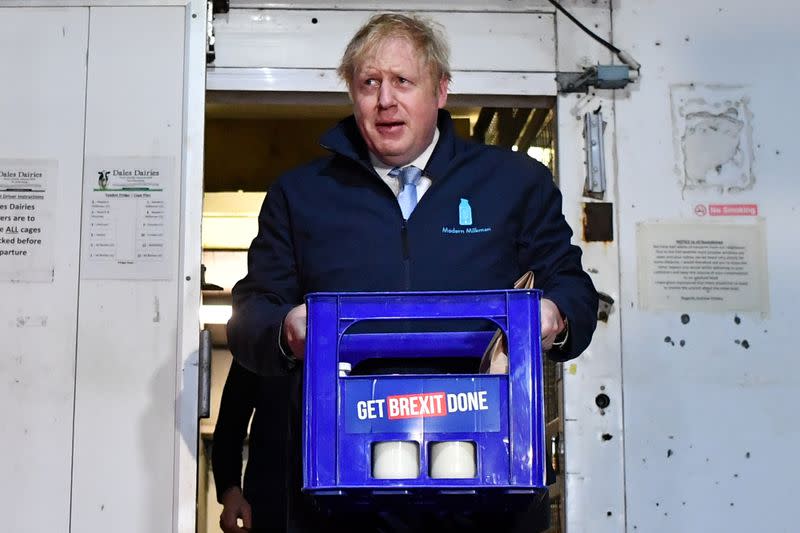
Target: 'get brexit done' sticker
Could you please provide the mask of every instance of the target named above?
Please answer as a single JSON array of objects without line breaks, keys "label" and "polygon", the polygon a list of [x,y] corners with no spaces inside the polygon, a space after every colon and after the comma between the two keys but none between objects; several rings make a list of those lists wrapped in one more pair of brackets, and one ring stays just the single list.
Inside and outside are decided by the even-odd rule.
[{"label": "'get brexit done' sticker", "polygon": [[426,380],[403,378],[392,379],[380,378],[349,378],[343,381],[343,406],[347,433],[417,432],[491,432],[500,430],[500,403],[498,381],[494,379],[459,378]]}]

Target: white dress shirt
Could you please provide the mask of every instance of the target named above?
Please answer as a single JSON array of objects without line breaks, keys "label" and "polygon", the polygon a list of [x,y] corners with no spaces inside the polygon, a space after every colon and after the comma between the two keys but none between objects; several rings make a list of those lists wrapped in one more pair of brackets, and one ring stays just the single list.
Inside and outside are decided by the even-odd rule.
[{"label": "white dress shirt", "polygon": [[[431,185],[432,181],[424,173],[425,168],[439,139],[438,127],[435,131],[431,144],[414,160],[409,165],[415,166],[424,172],[416,187],[417,197],[417,201],[419,201]],[[389,172],[396,167],[392,166],[388,166],[381,161],[370,151],[369,156],[374,169],[381,178],[391,189],[396,197],[400,191],[399,178],[390,176]]]}]

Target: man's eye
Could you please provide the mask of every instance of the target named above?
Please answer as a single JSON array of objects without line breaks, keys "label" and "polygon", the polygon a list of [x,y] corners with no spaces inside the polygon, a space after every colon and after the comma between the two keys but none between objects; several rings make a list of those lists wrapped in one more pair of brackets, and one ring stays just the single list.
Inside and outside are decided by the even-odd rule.
[{"label": "man's eye", "polygon": [[364,83],[365,85],[371,87],[376,87],[380,84],[379,83],[376,79],[368,79],[364,81]]},{"label": "man's eye", "polygon": [[402,85],[403,84],[408,84],[411,82],[408,79],[401,77],[398,78],[398,83]]}]

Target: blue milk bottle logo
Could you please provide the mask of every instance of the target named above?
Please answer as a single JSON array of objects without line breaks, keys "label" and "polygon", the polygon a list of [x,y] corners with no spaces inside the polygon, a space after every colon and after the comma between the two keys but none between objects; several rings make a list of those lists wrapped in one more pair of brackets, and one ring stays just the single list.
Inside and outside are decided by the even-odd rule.
[{"label": "blue milk bottle logo", "polygon": [[468,200],[461,197],[459,205],[459,225],[465,226],[472,225],[472,210]]}]

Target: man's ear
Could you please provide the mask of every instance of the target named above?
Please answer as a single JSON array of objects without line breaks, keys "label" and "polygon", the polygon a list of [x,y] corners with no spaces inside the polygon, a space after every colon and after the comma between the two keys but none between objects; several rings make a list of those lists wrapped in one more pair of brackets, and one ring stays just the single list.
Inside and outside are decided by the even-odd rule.
[{"label": "man's ear", "polygon": [[449,82],[447,78],[443,76],[439,81],[438,94],[438,108],[440,109],[445,107],[447,100],[447,94],[448,90]]}]

